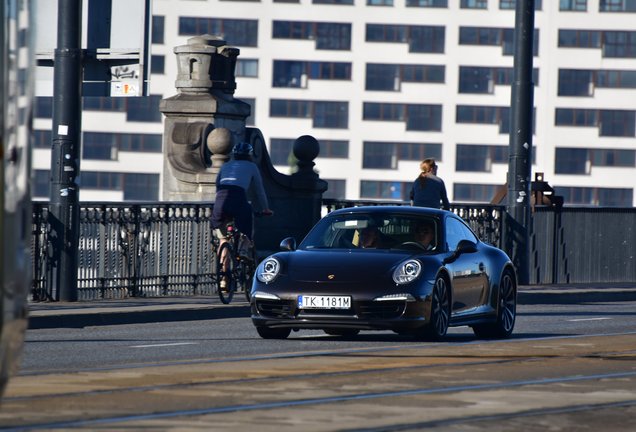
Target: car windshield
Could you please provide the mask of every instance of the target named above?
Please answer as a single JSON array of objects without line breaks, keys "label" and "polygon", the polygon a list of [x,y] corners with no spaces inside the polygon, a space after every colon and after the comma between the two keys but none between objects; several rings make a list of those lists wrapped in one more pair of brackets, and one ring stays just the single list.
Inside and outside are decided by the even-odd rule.
[{"label": "car windshield", "polygon": [[375,213],[365,214],[357,213],[337,216],[333,217],[327,216],[320,221],[316,225],[299,245],[299,249],[412,249],[418,251],[435,251],[439,242],[439,232],[437,219],[418,216],[379,214]]}]

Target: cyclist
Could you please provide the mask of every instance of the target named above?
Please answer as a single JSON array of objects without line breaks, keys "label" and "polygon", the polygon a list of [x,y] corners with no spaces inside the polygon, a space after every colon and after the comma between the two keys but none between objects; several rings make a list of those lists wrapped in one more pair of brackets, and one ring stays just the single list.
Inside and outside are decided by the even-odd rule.
[{"label": "cyclist", "polygon": [[[270,209],[260,173],[257,167],[252,161],[253,147],[248,142],[239,142],[233,147],[231,160],[222,165],[217,178],[217,190],[212,217],[212,225],[215,235],[223,241],[225,234],[220,229],[228,219],[234,219],[236,227],[252,242],[253,212],[251,204],[247,201],[247,192],[250,187],[254,188],[263,215],[272,215],[274,211]],[[221,280],[220,285],[223,289],[225,284]]]}]

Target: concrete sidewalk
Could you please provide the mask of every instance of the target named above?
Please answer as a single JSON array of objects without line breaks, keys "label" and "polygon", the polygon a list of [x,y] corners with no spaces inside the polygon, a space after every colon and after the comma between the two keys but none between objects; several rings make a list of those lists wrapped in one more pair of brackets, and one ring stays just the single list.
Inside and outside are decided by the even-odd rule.
[{"label": "concrete sidewalk", "polygon": [[[250,316],[249,306],[242,293],[237,293],[231,304],[225,305],[215,296],[156,297],[70,302],[29,302],[29,329],[81,327],[107,325],[178,321],[203,320]],[[636,301],[636,284],[606,284],[602,285],[559,285],[523,286],[519,287],[518,304],[564,304],[590,302]]]}]

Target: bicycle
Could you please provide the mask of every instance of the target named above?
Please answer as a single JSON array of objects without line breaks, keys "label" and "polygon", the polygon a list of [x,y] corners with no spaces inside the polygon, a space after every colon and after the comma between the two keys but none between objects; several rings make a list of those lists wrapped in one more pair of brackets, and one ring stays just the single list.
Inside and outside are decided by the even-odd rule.
[{"label": "bicycle", "polygon": [[[217,289],[219,297],[222,303],[229,304],[232,300],[235,293],[239,287],[243,290],[247,301],[251,301],[251,289],[253,277],[256,266],[256,256],[254,246],[245,235],[240,232],[236,227],[233,219],[224,224],[225,230],[225,235],[222,239],[216,231],[213,240],[214,249],[217,253],[215,258]],[[221,288],[223,281],[225,286]]]}]

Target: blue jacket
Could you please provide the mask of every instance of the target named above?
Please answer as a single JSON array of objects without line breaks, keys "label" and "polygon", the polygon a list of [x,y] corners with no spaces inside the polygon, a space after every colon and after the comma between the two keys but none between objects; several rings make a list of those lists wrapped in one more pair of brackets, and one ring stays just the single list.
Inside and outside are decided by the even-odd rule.
[{"label": "blue jacket", "polygon": [[410,199],[413,203],[414,206],[418,206],[436,208],[440,208],[440,201],[441,203],[441,208],[448,210],[450,209],[450,204],[447,195],[445,185],[442,179],[430,173],[428,173],[414,180],[410,193]]}]

